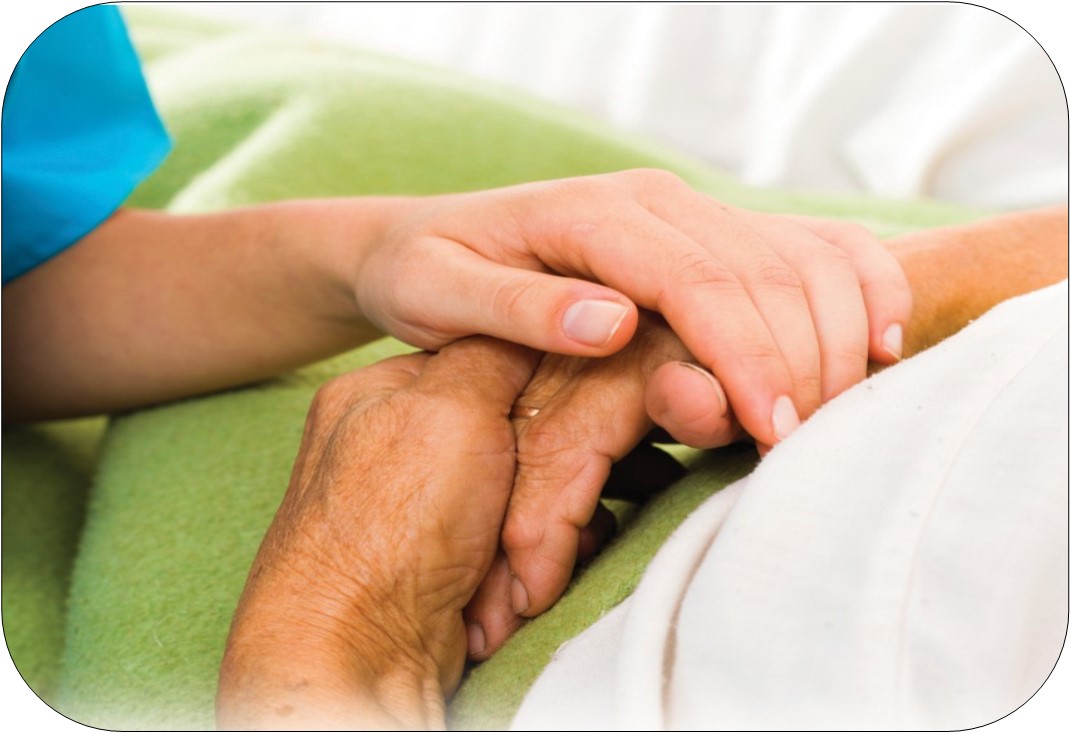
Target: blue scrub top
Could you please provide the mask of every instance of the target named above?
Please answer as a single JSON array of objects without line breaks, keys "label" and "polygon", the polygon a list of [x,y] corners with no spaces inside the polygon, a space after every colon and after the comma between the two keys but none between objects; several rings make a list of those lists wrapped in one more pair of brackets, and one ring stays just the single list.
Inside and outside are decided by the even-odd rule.
[{"label": "blue scrub top", "polygon": [[73,13],[51,25],[28,47],[13,72],[4,99],[2,115],[2,210],[0,216],[2,247],[2,279],[5,284],[80,240],[113,213],[141,180],[154,170],[170,150],[170,140],[153,105],[137,57],[117,7],[99,4]]}]

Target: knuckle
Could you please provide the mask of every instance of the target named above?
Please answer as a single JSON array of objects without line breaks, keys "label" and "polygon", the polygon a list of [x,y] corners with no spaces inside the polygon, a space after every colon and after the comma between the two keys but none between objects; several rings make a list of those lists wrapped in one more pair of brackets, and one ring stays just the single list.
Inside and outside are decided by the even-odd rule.
[{"label": "knuckle", "polygon": [[408,412],[421,415],[421,420],[433,428],[434,432],[445,442],[459,441],[463,443],[471,436],[478,433],[485,423],[484,415],[480,412],[472,409],[471,399],[467,399],[458,391],[446,391],[425,395],[420,395],[417,403]]},{"label": "knuckle", "polygon": [[320,414],[333,410],[339,403],[346,402],[352,391],[352,376],[347,374],[332,379],[320,386],[313,398],[310,408],[310,413]]},{"label": "knuckle", "polygon": [[778,259],[769,257],[759,259],[755,262],[752,269],[756,284],[764,289],[779,292],[791,296],[802,296],[802,281],[797,272]]},{"label": "knuckle", "polygon": [[830,371],[839,376],[845,386],[850,386],[865,378],[868,362],[867,345],[863,341],[857,349],[842,349],[835,352],[830,358]]},{"label": "knuckle", "polygon": [[536,420],[522,433],[517,442],[517,492],[521,503],[538,501],[532,497],[555,497],[554,509],[558,516],[572,516],[574,508],[572,504],[576,494],[585,495],[590,488],[590,479],[594,464],[605,461],[608,473],[608,460],[590,447],[590,436],[563,427],[560,423],[549,425]]},{"label": "knuckle", "polygon": [[682,192],[692,190],[688,183],[674,172],[657,168],[636,168],[616,174],[623,185],[630,190],[639,192],[647,198],[658,194],[667,195],[678,195]]},{"label": "knuckle", "polygon": [[732,271],[703,252],[696,251],[682,254],[669,269],[669,278],[659,293],[657,300],[657,310],[664,312],[662,305],[669,305],[674,298],[686,298],[692,295],[696,289],[720,292],[729,291],[742,292],[743,285]]},{"label": "knuckle", "polygon": [[505,323],[514,324],[523,322],[531,314],[533,298],[537,293],[537,282],[530,277],[517,275],[509,278],[501,282],[491,290],[489,301],[489,311]]},{"label": "knuckle", "polygon": [[840,351],[830,357],[826,371],[828,375],[827,384],[823,385],[823,401],[827,401],[859,383],[866,377],[866,373],[868,361],[866,355],[851,351]]},{"label": "knuckle", "polygon": [[859,223],[851,221],[838,222],[836,229],[839,238],[845,241],[868,245],[878,242],[874,234],[866,227]]},{"label": "knuckle", "polygon": [[541,469],[561,464],[563,458],[575,452],[578,444],[569,430],[562,430],[560,425],[552,425],[540,420],[533,420],[517,441],[520,459],[526,468]]},{"label": "knuckle", "polygon": [[820,371],[808,371],[793,376],[794,391],[801,403],[799,407],[807,414],[819,406],[821,401],[822,379]]},{"label": "knuckle", "polygon": [[581,200],[586,201],[604,201],[609,196],[615,195],[616,189],[614,174],[576,177],[562,180],[553,190],[555,197],[567,201]]},{"label": "knuckle", "polygon": [[503,526],[501,540],[504,547],[513,551],[529,550],[538,547],[542,542],[545,536],[545,525],[538,521],[536,516],[520,511],[514,512],[510,506],[510,514]]},{"label": "knuckle", "polygon": [[875,245],[879,245],[879,241],[873,233],[865,226],[854,221],[820,220],[818,224],[814,229],[822,239],[839,248],[853,249],[858,248],[867,248]]},{"label": "knuckle", "polygon": [[847,251],[832,245],[821,242],[813,248],[801,269],[802,276],[812,280],[819,277],[826,282],[833,282],[846,287],[849,283],[860,284],[860,274],[856,259]]},{"label": "knuckle", "polygon": [[854,272],[853,258],[850,253],[843,249],[832,244],[820,243],[816,250],[815,255],[820,258],[821,266],[836,268],[843,270],[848,270]]},{"label": "knuckle", "polygon": [[329,429],[338,424],[343,418],[360,400],[361,391],[360,387],[364,380],[364,375],[358,371],[341,375],[330,380],[319,387],[314,395],[307,412],[306,425],[317,430]]},{"label": "knuckle", "polygon": [[741,362],[763,369],[781,369],[783,361],[779,349],[771,339],[765,338],[751,338],[737,343],[733,347]]}]

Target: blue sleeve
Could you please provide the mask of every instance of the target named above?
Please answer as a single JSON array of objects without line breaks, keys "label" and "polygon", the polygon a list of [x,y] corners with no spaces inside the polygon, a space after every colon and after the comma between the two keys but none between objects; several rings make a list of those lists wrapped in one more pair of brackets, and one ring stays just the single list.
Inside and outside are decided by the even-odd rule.
[{"label": "blue sleeve", "polygon": [[171,143],[153,105],[135,52],[116,6],[99,5],[77,11],[54,23],[30,45],[14,70],[4,98],[2,117],[2,203],[0,215],[2,246],[2,277],[4,284],[72,245],[109,217],[137,185],[164,159]]}]

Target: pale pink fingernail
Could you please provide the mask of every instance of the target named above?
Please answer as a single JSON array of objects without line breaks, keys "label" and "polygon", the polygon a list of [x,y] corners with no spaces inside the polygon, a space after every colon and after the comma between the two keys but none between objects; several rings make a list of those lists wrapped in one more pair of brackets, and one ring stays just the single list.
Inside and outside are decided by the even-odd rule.
[{"label": "pale pink fingernail", "polygon": [[903,347],[903,330],[901,325],[897,323],[892,323],[885,331],[882,338],[882,345],[885,351],[894,357],[897,361],[902,359]]},{"label": "pale pink fingernail", "polygon": [[525,587],[518,577],[513,577],[511,587],[511,601],[514,612],[519,615],[526,611],[529,606],[529,598]]},{"label": "pale pink fingernail", "polygon": [[486,648],[486,642],[485,633],[481,625],[477,623],[472,623],[467,626],[467,637],[468,651],[469,655],[477,655],[482,653]]},{"label": "pale pink fingernail", "polygon": [[701,374],[707,379],[714,389],[715,395],[719,402],[720,407],[719,414],[723,416],[727,415],[728,409],[728,402],[722,386],[714,375],[699,365],[687,362],[677,362],[682,366],[687,367]]},{"label": "pale pink fingernail", "polygon": [[584,300],[571,305],[565,313],[562,322],[563,330],[570,339],[586,345],[600,347],[608,343],[620,326],[628,312],[628,308],[620,303],[601,300]]},{"label": "pale pink fingernail", "polygon": [[772,415],[773,430],[778,440],[783,440],[795,430],[800,424],[800,420],[797,412],[790,398],[786,395],[782,395],[775,400]]}]

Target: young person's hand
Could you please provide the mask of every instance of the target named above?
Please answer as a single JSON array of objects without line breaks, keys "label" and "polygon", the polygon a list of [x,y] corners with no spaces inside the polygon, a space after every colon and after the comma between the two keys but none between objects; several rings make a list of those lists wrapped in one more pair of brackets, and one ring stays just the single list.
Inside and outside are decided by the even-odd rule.
[{"label": "young person's hand", "polygon": [[639,307],[660,313],[699,363],[717,376],[742,426],[762,444],[773,445],[828,399],[864,377],[868,360],[889,364],[901,355],[903,325],[910,316],[910,293],[900,267],[875,238],[854,225],[851,233],[833,242],[808,222],[738,210],[693,190],[677,177],[663,171],[635,171],[531,184],[478,193],[405,200],[363,254],[353,282],[361,312],[381,329],[429,350],[472,333],[483,333],[562,355],[604,356],[622,349],[635,332]]},{"label": "young person's hand", "polygon": [[[593,360],[546,355],[513,410],[518,439],[518,471],[502,533],[502,549],[464,615],[478,643],[468,651],[477,660],[491,655],[525,619],[543,612],[557,600],[571,577],[575,563],[605,540],[613,525],[598,503],[612,466],[631,454],[655,425],[679,442],[697,448],[719,447],[745,436],[718,378],[698,365],[683,343],[659,317],[646,314],[629,346],[610,358]],[[889,240],[887,247],[906,273],[916,307],[906,329],[903,356],[909,356],[951,335],[1003,299],[1050,284],[1067,276],[1066,208],[1053,209],[1000,216],[960,226],[920,231]],[[818,231],[825,240],[850,249],[856,240],[872,240],[872,235],[857,225],[831,220],[791,217],[796,223]],[[655,487],[660,477],[646,472],[635,477]],[[661,474],[673,471],[662,465]]]},{"label": "young person's hand", "polygon": [[660,313],[701,365],[717,376],[742,426],[763,445],[775,444],[823,402],[861,377],[867,360],[895,361],[911,306],[900,268],[881,247],[863,236],[850,239],[851,247],[830,242],[810,225],[722,205],[665,171],[637,170],[470,193],[419,198],[351,198],[291,201],[192,217],[124,209],[78,243],[4,288],[4,378],[5,419],[32,419],[121,410],[247,383],[352,348],[384,330],[421,348],[434,349],[468,335],[485,334],[555,353],[601,357],[619,351],[635,332],[639,307]]}]

